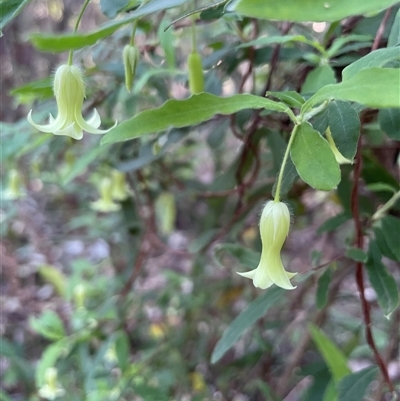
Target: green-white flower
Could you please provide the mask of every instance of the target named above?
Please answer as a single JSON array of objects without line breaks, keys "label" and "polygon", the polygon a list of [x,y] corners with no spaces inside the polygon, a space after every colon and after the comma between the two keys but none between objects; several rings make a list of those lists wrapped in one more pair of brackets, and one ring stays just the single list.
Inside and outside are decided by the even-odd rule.
[{"label": "green-white flower", "polygon": [[273,283],[284,289],[294,289],[295,287],[291,284],[290,279],[298,273],[285,272],[281,259],[281,250],[290,228],[290,213],[287,206],[283,202],[269,201],[265,206],[262,213],[260,221],[260,232],[262,244],[262,250],[260,262],[257,268],[248,272],[238,274],[244,277],[252,279],[254,286],[263,289],[269,288]]},{"label": "green-white flower", "polygon": [[100,116],[95,108],[92,116],[86,121],[82,115],[82,107],[85,96],[85,86],[82,72],[77,66],[65,64],[59,67],[56,72],[54,78],[53,89],[58,108],[58,114],[55,120],[50,113],[49,124],[43,125],[36,124],[32,118],[32,109],[28,115],[28,121],[36,128],[40,131],[57,135],[62,135],[69,136],[78,140],[83,138],[83,131],[94,134],[103,134],[107,132],[112,128],[105,130],[98,129],[101,123]]},{"label": "green-white flower", "polygon": [[45,383],[38,391],[39,397],[49,400],[54,400],[59,397],[61,397],[65,394],[65,390],[59,385],[57,377],[57,370],[53,367],[48,367],[45,372]]},{"label": "green-white flower", "polygon": [[100,199],[96,201],[91,203],[91,208],[104,213],[111,212],[119,210],[121,206],[113,201],[112,196],[112,180],[106,177],[101,180],[99,188],[100,195]]}]

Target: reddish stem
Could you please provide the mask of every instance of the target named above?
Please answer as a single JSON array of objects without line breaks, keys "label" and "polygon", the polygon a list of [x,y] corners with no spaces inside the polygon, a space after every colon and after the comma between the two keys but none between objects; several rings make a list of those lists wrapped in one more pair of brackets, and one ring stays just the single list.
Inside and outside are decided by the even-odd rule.
[{"label": "reddish stem", "polygon": [[[364,276],[363,263],[358,261],[356,264],[356,282],[360,296],[366,339],[367,343],[372,351],[376,362],[379,367],[383,377],[392,392],[394,391],[394,388],[388,373],[387,367],[380,354],[376,346],[373,336],[371,326],[371,320],[370,305],[365,296]],[[351,195],[351,206],[356,234],[356,244],[359,249],[363,249],[364,242],[362,226],[360,219],[358,194],[359,190],[359,183],[361,175],[362,166],[361,147],[361,137],[360,137],[357,148],[355,168],[354,169],[353,185]]]}]

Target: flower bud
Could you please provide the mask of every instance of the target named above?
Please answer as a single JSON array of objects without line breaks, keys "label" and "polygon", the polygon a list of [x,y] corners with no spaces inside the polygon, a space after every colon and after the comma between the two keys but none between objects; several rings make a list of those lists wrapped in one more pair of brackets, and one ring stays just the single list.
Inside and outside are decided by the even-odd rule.
[{"label": "flower bud", "polygon": [[353,162],[342,155],[336,146],[336,145],[331,134],[330,128],[328,126],[328,129],[326,131],[326,137],[332,151],[335,157],[336,161],[340,164],[352,164]]},{"label": "flower bud", "polygon": [[204,91],[204,79],[202,67],[202,62],[200,54],[194,51],[189,55],[188,60],[189,82],[189,89],[192,94],[196,94]]},{"label": "flower bud", "polygon": [[238,274],[244,277],[252,279],[255,287],[265,289],[274,284],[282,288],[290,290],[295,288],[291,283],[289,279],[298,273],[292,273],[285,271],[281,259],[280,253],[285,240],[288,234],[290,226],[290,214],[287,206],[283,202],[269,201],[265,206],[262,213],[260,221],[260,232],[262,244],[262,250],[260,262],[257,268],[248,272]]},{"label": "flower bud", "polygon": [[130,92],[135,74],[140,55],[139,51],[136,46],[130,45],[125,45],[123,52],[123,59],[125,74],[125,82],[128,92]]}]

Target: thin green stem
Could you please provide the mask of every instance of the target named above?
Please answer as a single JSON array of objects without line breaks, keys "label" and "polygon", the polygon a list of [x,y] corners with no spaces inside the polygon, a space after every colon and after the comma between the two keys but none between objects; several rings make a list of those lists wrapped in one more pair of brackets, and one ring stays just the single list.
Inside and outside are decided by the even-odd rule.
[{"label": "thin green stem", "polygon": [[380,208],[378,209],[372,217],[373,222],[374,221],[378,220],[386,215],[386,214],[396,203],[400,198],[400,191],[398,191]]},{"label": "thin green stem", "polygon": [[197,45],[196,28],[195,20],[193,17],[192,19],[192,52],[196,52],[197,50]]},{"label": "thin green stem", "polygon": [[132,31],[130,41],[130,45],[133,46],[134,46],[135,36],[138,24],[139,19],[136,19],[133,23]]},{"label": "thin green stem", "polygon": [[[74,31],[72,32],[76,33],[77,31],[82,18],[83,14],[87,7],[90,1],[91,0],[85,0],[85,1],[79,14],[75,24]],[[72,65],[73,61],[73,50],[70,50],[68,58],[68,64],[71,65]]]},{"label": "thin green stem", "polygon": [[284,156],[280,170],[278,178],[276,190],[274,199],[275,203],[280,201],[280,194],[284,171],[289,155],[292,146],[297,130],[299,126],[298,124],[295,124],[290,137]]}]

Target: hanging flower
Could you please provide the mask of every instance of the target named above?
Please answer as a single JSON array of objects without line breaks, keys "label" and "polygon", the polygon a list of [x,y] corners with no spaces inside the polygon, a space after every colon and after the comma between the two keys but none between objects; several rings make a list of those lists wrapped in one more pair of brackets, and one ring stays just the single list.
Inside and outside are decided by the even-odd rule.
[{"label": "hanging flower", "polygon": [[281,259],[280,253],[284,242],[288,234],[290,226],[290,213],[286,205],[282,202],[270,201],[264,206],[260,221],[260,232],[262,244],[262,250],[260,262],[257,268],[248,272],[238,274],[244,277],[252,279],[255,287],[265,289],[274,284],[282,288],[290,290],[296,288],[291,284],[290,279],[298,273],[285,272]]},{"label": "hanging flower", "polygon": [[120,205],[113,202],[112,195],[112,181],[108,178],[102,178],[99,189],[100,193],[100,198],[96,201],[91,203],[91,208],[98,211],[106,213],[116,211],[120,209]]},{"label": "hanging flower", "polygon": [[45,374],[45,383],[38,391],[39,396],[48,400],[53,400],[64,395],[66,391],[58,384],[57,375],[58,373],[56,368],[51,367],[46,369]]},{"label": "hanging flower", "polygon": [[98,129],[101,123],[100,116],[95,108],[92,117],[86,121],[82,115],[82,107],[85,96],[85,86],[82,72],[76,65],[61,65],[56,71],[54,79],[53,89],[58,108],[58,114],[55,120],[50,113],[49,124],[43,125],[36,124],[32,118],[32,109],[27,116],[29,123],[42,132],[68,136],[78,140],[82,139],[83,135],[83,131],[94,134],[103,134],[114,128],[116,124],[108,130],[102,130]]}]

